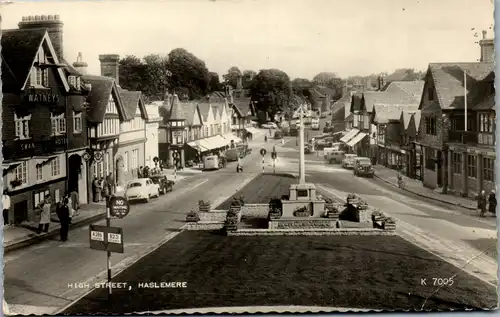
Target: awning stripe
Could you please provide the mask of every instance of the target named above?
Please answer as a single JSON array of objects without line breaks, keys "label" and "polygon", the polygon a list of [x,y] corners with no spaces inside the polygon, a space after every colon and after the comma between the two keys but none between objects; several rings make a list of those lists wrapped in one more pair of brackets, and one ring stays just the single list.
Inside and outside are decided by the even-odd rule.
[{"label": "awning stripe", "polygon": [[346,143],[356,135],[359,131],[358,129],[352,129],[345,135],[340,139],[340,141]]},{"label": "awning stripe", "polygon": [[362,140],[368,134],[361,132],[355,136],[352,140],[347,143],[347,145],[351,147],[353,146]]}]

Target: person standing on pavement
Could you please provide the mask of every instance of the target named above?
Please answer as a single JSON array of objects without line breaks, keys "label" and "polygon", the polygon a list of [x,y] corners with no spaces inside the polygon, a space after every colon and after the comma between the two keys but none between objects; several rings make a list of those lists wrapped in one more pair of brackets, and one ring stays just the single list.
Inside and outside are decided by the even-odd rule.
[{"label": "person standing on pavement", "polygon": [[3,211],[3,215],[4,225],[8,225],[9,223],[9,219],[10,201],[10,197],[8,194],[7,190],[4,190],[2,200]]},{"label": "person standing on pavement", "polygon": [[489,206],[489,212],[494,214],[495,216],[496,214],[496,208],[497,204],[496,195],[494,190],[492,190],[488,198]]},{"label": "person standing on pavement", "polygon": [[71,222],[71,217],[69,203],[68,198],[66,195],[63,199],[62,204],[59,206],[57,214],[59,218],[60,222],[60,236],[62,242],[67,241],[68,237],[69,226]]},{"label": "person standing on pavement", "polygon": [[487,204],[485,191],[483,189],[478,196],[478,209],[480,212],[480,217],[484,217],[484,215],[486,211],[486,204]]},{"label": "person standing on pavement", "polygon": [[38,232],[39,234],[43,232],[46,233],[48,232],[50,222],[51,208],[52,201],[51,200],[51,195],[47,194],[42,202],[39,206],[41,210],[40,215],[40,219],[38,228]]},{"label": "person standing on pavement", "polygon": [[106,201],[110,195],[109,189],[109,185],[107,181],[106,180],[102,180],[101,186],[102,186],[103,195],[103,199]]},{"label": "person standing on pavement", "polygon": [[73,189],[70,194],[71,202],[71,206],[74,211],[75,211],[75,215],[78,215],[79,213],[80,206],[79,201],[79,196],[77,190]]}]

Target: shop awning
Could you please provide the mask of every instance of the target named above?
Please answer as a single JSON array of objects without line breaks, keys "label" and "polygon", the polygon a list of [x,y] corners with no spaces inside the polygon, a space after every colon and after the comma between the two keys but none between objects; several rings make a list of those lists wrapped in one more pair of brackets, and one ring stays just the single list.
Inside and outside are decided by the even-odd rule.
[{"label": "shop awning", "polygon": [[201,147],[202,147],[207,150],[204,151],[209,151],[217,148],[217,146],[212,139],[213,138],[204,138],[206,139],[202,139],[198,140],[199,143]]},{"label": "shop awning", "polygon": [[362,140],[368,134],[361,132],[358,134],[347,143],[347,145],[351,147],[353,146]]},{"label": "shop awning", "polygon": [[240,138],[235,135],[231,133],[229,133],[222,136],[230,143],[228,144],[231,144],[231,140],[233,140],[235,144],[237,144],[242,142],[241,138]]},{"label": "shop awning", "polygon": [[217,145],[216,148],[220,148],[223,147],[228,146],[230,141],[225,139],[225,138],[220,135],[215,135],[217,136],[214,136],[210,139],[213,139],[213,142]]},{"label": "shop awning", "polygon": [[254,134],[261,132],[257,129],[252,127],[246,127],[245,130],[250,133],[253,134]]},{"label": "shop awning", "polygon": [[340,141],[346,143],[354,137],[359,131],[358,129],[352,129],[345,135],[340,139]]},{"label": "shop awning", "polygon": [[188,143],[187,144],[194,149],[200,152],[208,151],[209,149],[206,148],[200,144],[200,140],[196,140]]}]

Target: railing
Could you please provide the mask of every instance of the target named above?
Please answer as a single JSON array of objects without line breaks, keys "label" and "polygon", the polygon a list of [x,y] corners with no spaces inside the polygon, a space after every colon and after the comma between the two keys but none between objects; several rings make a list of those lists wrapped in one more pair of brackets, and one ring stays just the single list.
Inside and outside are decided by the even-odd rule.
[{"label": "railing", "polygon": [[456,142],[466,144],[477,144],[478,142],[478,134],[477,132],[465,131],[449,131],[448,137],[448,141],[451,142]]}]

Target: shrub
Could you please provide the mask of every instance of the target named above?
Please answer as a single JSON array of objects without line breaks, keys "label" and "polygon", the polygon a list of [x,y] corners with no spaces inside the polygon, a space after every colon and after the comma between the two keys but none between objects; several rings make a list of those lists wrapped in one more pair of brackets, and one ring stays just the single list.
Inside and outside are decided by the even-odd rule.
[{"label": "shrub", "polygon": [[192,210],[187,214],[186,219],[186,221],[189,222],[198,222],[200,220],[199,215],[200,214],[196,211]]}]

